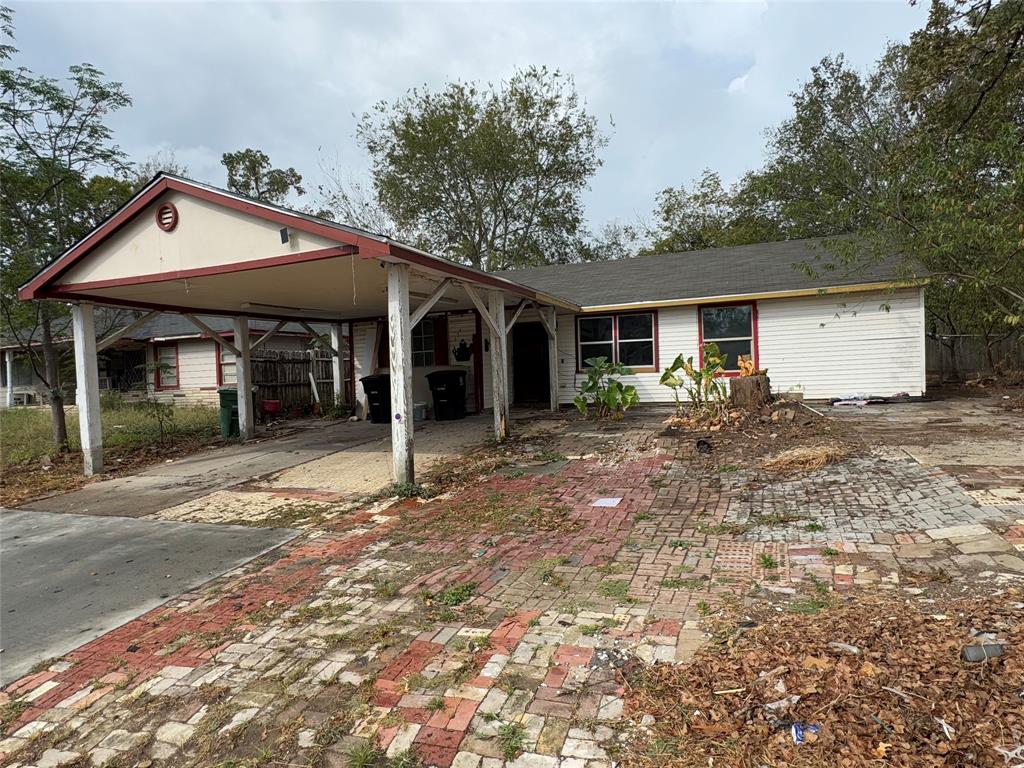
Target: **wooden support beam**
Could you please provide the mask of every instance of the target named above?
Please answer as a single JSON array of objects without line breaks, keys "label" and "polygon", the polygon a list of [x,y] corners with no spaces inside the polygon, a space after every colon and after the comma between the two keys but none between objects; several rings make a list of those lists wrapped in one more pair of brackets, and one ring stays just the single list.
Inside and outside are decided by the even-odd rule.
[{"label": "wooden support beam", "polygon": [[337,408],[344,402],[345,396],[344,358],[340,353],[343,347],[343,337],[341,325],[336,323],[330,326],[331,341],[333,346],[336,351],[332,361],[332,378],[334,401],[334,407]]},{"label": "wooden support beam", "polygon": [[72,305],[72,320],[77,391],[76,400],[79,416],[80,436],[85,475],[90,476],[103,472],[103,457],[98,368],[93,305],[89,303]]},{"label": "wooden support beam", "polygon": [[532,304],[533,303],[525,299],[522,299],[517,306],[511,318],[506,325],[506,333],[510,333],[513,327],[528,304]]},{"label": "wooden support beam", "polygon": [[267,341],[280,331],[287,323],[289,321],[281,320],[271,329],[265,333],[258,339],[250,345],[250,351],[254,350]]},{"label": "wooden support beam", "polygon": [[412,362],[412,338],[409,308],[409,264],[388,262],[387,266],[389,347],[390,355],[390,379],[392,416],[391,420],[393,473],[395,483],[413,483],[414,477]]},{"label": "wooden support beam", "polygon": [[[219,334],[192,314],[185,313],[183,316],[199,329],[211,337],[214,341],[236,357],[241,356],[240,348],[229,342]],[[248,339],[246,339],[245,345],[248,350]],[[236,333],[236,342],[239,341]],[[248,327],[246,322],[246,328]]]},{"label": "wooden support beam", "polygon": [[133,321],[122,328],[110,334],[96,345],[96,351],[101,352],[108,348],[126,335],[150,320],[160,315],[159,311],[153,310]]},{"label": "wooden support beam", "polygon": [[250,353],[248,317],[235,317],[233,321],[236,346],[235,353],[239,425],[240,438],[244,440],[253,438],[255,434],[255,419],[254,399]]},{"label": "wooden support beam", "polygon": [[492,318],[489,307],[485,304],[475,287],[469,284],[463,284],[463,288],[476,308],[480,316],[487,326],[490,334],[497,334],[497,329]]},{"label": "wooden support beam", "polygon": [[507,365],[507,342],[504,294],[500,291],[491,291],[487,294],[491,333],[491,344],[492,400],[494,415],[495,437],[500,443],[509,437],[509,407]]},{"label": "wooden support beam", "polygon": [[[557,412],[559,408],[558,386],[560,361],[557,342],[557,313],[554,307],[539,308],[539,315],[548,335],[549,394],[551,412]],[[551,317],[545,317],[546,314]]]},{"label": "wooden support beam", "polygon": [[416,309],[412,314],[410,320],[410,324],[412,328],[416,327],[443,296],[446,291],[453,281],[449,278],[442,281],[430,296],[421,304]]},{"label": "wooden support beam", "polygon": [[310,326],[308,322],[300,320],[299,325],[311,335],[315,338],[317,344],[323,347],[337,357],[339,354],[338,350],[340,347],[336,342],[333,344],[329,344],[323,339],[323,335],[318,333],[317,331]]}]

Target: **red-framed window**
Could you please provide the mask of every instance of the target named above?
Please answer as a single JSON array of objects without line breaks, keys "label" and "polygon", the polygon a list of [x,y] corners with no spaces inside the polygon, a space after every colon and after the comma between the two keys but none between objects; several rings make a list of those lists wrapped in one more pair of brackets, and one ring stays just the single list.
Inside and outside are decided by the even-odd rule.
[{"label": "red-framed window", "polygon": [[218,386],[237,386],[236,363],[236,358],[234,354],[217,343],[213,343],[216,359],[216,380]]},{"label": "red-framed window", "polygon": [[655,311],[594,315],[579,315],[576,319],[577,372],[587,369],[586,360],[598,357],[604,357],[632,368],[637,373],[658,371],[658,317]]},{"label": "red-framed window", "polygon": [[157,390],[178,389],[180,385],[180,376],[178,346],[177,342],[168,342],[154,345],[154,385]]},{"label": "red-framed window", "polygon": [[705,344],[715,343],[725,358],[725,375],[739,375],[739,357],[753,361],[755,367],[758,367],[758,342],[757,305],[753,302],[699,305],[698,312],[700,359],[702,365]]},{"label": "red-framed window", "polygon": [[[411,331],[412,363],[413,367],[448,366],[448,330],[447,315],[430,315],[419,322]],[[381,341],[378,347],[378,367],[383,368],[390,368],[390,357],[387,322],[379,323],[378,331],[381,335]]]}]

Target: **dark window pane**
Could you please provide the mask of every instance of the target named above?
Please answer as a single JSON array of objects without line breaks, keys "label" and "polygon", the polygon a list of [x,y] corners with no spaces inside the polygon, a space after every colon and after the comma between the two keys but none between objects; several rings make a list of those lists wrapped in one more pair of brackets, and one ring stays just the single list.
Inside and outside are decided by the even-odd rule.
[{"label": "dark window pane", "polygon": [[586,360],[598,357],[606,357],[610,362],[613,358],[613,347],[611,343],[593,343],[589,344],[580,344],[581,368],[587,368]]},{"label": "dark window pane", "polygon": [[653,338],[653,316],[649,314],[641,314],[639,315],[624,315],[619,317],[618,322],[618,336],[620,340],[639,339],[649,339]]},{"label": "dark window pane", "polygon": [[622,364],[634,367],[646,367],[654,365],[654,353],[653,342],[648,341],[619,342],[619,359]]},{"label": "dark window pane", "polygon": [[720,352],[726,359],[725,366],[725,370],[739,370],[738,356],[742,355],[747,358],[750,358],[752,351],[752,343],[749,339],[739,341],[730,341],[716,342]]},{"label": "dark window pane", "polygon": [[706,339],[752,336],[752,308],[749,304],[740,306],[708,308],[702,308],[703,336]]},{"label": "dark window pane", "polygon": [[608,317],[601,318],[583,318],[579,319],[579,337],[581,342],[612,341],[612,318]]}]

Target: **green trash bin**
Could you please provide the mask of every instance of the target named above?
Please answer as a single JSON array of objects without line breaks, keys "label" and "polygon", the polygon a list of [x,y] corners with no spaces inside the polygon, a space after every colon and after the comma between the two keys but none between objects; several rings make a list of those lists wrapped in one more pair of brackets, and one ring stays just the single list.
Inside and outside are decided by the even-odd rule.
[{"label": "green trash bin", "polygon": [[238,397],[237,388],[218,388],[219,400],[219,410],[221,433],[223,438],[236,438],[240,436],[238,413]]}]

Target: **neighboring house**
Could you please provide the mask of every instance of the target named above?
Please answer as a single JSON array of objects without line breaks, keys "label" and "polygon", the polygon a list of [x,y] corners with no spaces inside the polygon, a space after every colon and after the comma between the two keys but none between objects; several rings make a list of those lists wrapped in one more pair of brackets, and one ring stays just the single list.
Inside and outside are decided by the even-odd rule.
[{"label": "neighboring house", "polygon": [[[130,399],[146,397],[176,404],[216,404],[218,387],[235,385],[234,356],[224,350],[206,334],[181,315],[161,314],[134,329],[97,355],[100,389],[105,392],[118,392]],[[36,404],[47,402],[46,389],[36,377],[22,348],[8,337],[0,343],[4,358],[0,391],[0,404]],[[308,356],[313,340],[310,333],[295,323],[289,323],[263,343],[254,355],[258,359],[283,359],[282,366],[290,359],[302,360]],[[199,320],[229,341],[233,337],[231,319],[199,315]],[[267,320],[251,320],[250,337],[254,342],[276,325]],[[317,377],[319,395],[327,397],[331,392],[329,365],[322,365],[329,373]],[[310,384],[304,377],[297,384],[303,403],[310,400]],[[133,318],[120,311],[118,319],[105,324],[110,328],[123,327]],[[67,403],[74,404],[73,374],[69,374],[66,392]],[[58,345],[63,347],[72,344],[65,334],[58,334]],[[276,385],[267,385],[266,397],[274,397]],[[311,327],[318,333],[326,333],[329,329],[318,324]]]}]

